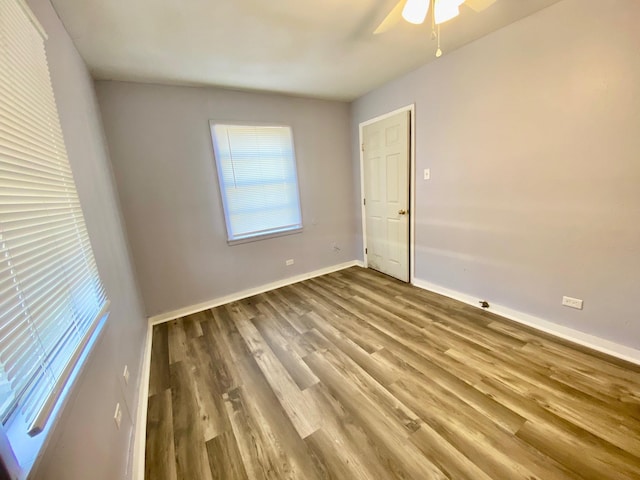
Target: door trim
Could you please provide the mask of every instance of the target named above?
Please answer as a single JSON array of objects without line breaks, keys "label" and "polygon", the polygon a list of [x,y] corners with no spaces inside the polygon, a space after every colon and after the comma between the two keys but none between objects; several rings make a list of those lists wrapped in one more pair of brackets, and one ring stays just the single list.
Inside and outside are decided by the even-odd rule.
[{"label": "door trim", "polygon": [[361,190],[360,200],[362,223],[362,243],[364,263],[365,268],[368,268],[368,262],[365,250],[367,244],[366,231],[366,219],[364,201],[365,190],[364,175],[364,157],[362,148],[363,140],[363,128],[368,125],[398,114],[404,112],[410,112],[410,144],[409,155],[410,159],[409,176],[409,193],[410,197],[409,218],[409,283],[414,285],[415,273],[415,260],[414,256],[415,238],[415,187],[416,183],[415,172],[415,103],[370,119],[359,124],[359,145],[358,145],[360,161],[360,184]]}]

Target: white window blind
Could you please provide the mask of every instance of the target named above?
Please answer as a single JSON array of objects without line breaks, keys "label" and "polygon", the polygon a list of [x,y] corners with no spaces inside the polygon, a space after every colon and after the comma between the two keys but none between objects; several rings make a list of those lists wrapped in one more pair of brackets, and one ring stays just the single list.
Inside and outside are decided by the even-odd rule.
[{"label": "white window blind", "polygon": [[97,270],[63,140],[48,68],[42,35],[33,22],[32,15],[20,0],[0,0],[0,416],[4,424],[21,417],[30,436],[41,431],[80,355],[108,304]]},{"label": "white window blind", "polygon": [[211,128],[219,181],[225,214],[228,238],[230,242],[266,235],[299,230],[302,226],[296,166],[291,127],[285,126],[253,126],[212,124]]}]

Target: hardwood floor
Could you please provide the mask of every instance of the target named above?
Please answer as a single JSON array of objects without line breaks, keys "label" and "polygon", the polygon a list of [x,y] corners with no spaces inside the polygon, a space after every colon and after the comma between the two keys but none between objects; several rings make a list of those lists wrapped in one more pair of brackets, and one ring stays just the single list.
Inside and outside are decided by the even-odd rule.
[{"label": "hardwood floor", "polygon": [[403,284],[373,271],[355,267],[256,296],[154,327],[147,427],[146,478],[198,480],[273,479],[528,479],[640,479],[640,368],[550,337],[465,304]]}]

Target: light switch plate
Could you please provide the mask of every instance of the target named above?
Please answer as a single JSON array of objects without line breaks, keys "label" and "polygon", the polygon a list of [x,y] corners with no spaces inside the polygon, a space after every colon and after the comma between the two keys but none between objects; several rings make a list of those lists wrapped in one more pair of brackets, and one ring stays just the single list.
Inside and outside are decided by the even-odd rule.
[{"label": "light switch plate", "polygon": [[120,429],[122,418],[122,410],[119,403],[117,403],[114,415],[114,420],[116,424],[117,429]]},{"label": "light switch plate", "polygon": [[430,169],[426,168],[428,169],[424,169],[424,180],[430,180]]}]

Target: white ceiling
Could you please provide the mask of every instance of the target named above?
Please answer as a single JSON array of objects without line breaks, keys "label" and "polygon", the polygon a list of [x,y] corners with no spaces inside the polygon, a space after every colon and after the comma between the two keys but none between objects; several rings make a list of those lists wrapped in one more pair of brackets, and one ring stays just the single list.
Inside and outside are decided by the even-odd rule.
[{"label": "white ceiling", "polygon": [[[373,36],[372,32],[398,0],[68,0],[51,0],[95,78],[155,83],[222,86],[234,88],[270,91],[324,98],[351,100],[398,76],[434,59],[435,44],[430,35],[430,21],[418,27],[402,21],[385,34]],[[477,13],[463,5],[460,17],[442,25],[442,48],[446,54],[461,46],[552,4],[560,0],[499,0],[485,11]]]}]

